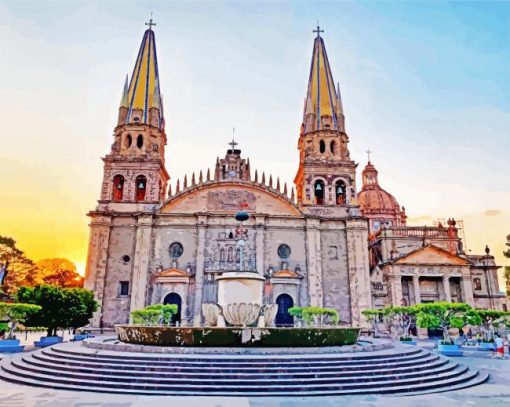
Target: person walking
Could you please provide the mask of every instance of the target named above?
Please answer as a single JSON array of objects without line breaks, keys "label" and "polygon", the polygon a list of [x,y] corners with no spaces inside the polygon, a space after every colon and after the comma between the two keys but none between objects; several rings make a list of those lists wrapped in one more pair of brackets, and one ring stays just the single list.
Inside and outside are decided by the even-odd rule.
[{"label": "person walking", "polygon": [[504,346],[502,338],[498,335],[496,333],[495,337],[494,342],[498,358],[504,359]]}]

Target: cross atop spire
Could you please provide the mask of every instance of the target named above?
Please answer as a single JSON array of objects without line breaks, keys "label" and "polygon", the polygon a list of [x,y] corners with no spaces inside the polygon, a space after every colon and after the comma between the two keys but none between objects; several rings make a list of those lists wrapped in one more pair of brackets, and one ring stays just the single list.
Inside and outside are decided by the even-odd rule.
[{"label": "cross atop spire", "polygon": [[146,23],[144,24],[150,28],[148,29],[152,31],[152,26],[156,26],[156,23],[153,22],[153,17],[152,19],[153,14],[151,11],[151,16],[148,23],[147,21]]},{"label": "cross atop spire", "polygon": [[231,146],[231,150],[233,153],[235,148],[238,144],[239,143],[235,142],[234,137],[230,143],[227,143]]},{"label": "cross atop spire", "polygon": [[370,154],[373,152],[369,149],[368,148],[366,152],[368,157],[368,161],[370,164]]},{"label": "cross atop spire", "polygon": [[317,37],[320,37],[320,33],[325,33],[323,32],[325,31],[320,29],[319,21],[317,19],[317,26],[315,30],[313,30],[313,33],[317,33]]}]

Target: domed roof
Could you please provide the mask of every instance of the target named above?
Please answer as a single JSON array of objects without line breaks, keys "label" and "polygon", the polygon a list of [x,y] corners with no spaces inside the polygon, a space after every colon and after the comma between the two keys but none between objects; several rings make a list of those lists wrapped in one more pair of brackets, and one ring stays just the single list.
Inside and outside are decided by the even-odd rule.
[{"label": "domed roof", "polygon": [[362,213],[367,214],[399,214],[401,211],[399,204],[395,198],[389,193],[380,187],[377,177],[379,173],[369,160],[362,173],[363,184],[361,190],[358,194],[358,201]]}]

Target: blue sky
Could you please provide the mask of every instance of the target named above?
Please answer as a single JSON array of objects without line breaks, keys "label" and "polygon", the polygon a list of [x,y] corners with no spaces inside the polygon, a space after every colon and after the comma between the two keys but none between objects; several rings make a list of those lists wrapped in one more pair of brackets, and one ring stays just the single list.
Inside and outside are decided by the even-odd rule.
[{"label": "blue sky", "polygon": [[[352,157],[360,164],[359,175],[366,162],[366,148],[373,150],[372,159],[379,171],[381,184],[399,200],[415,223],[431,223],[434,219],[452,216],[466,220],[468,246],[479,253],[486,242],[499,250],[510,227],[509,135],[510,123],[510,2],[338,2],[44,2],[4,2],[0,2],[0,55],[0,111],[5,119],[1,138],[9,141],[0,152],[1,170],[16,173],[3,191],[4,220],[11,219],[22,208],[43,221],[36,237],[57,253],[71,253],[70,257],[83,257],[83,250],[76,248],[81,240],[86,248],[87,220],[84,214],[96,205],[102,173],[100,157],[108,153],[125,74],[131,72],[146,22],[153,11],[169,141],[166,155],[173,186],[183,174],[213,166],[217,155],[224,155],[234,125],[240,146],[254,166],[292,183],[298,160],[297,143],[316,22],[319,18],[335,80],[340,82]],[[12,234],[34,238],[22,225],[11,225],[7,231]],[[75,243],[66,235],[70,229],[76,230]],[[64,237],[54,241],[55,229]],[[54,209],[64,204],[66,211]]]}]

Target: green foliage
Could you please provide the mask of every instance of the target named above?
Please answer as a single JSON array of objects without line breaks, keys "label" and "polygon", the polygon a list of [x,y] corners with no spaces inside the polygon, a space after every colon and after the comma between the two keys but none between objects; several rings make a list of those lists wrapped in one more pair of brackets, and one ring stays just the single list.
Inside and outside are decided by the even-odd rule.
[{"label": "green foliage", "polygon": [[151,325],[169,325],[172,323],[172,319],[173,315],[177,314],[178,308],[176,304],[156,304],[145,307],[144,309],[132,311],[131,313],[133,321],[136,324],[153,326]]},{"label": "green foliage", "polygon": [[8,294],[12,294],[16,288],[24,284],[31,284],[32,282],[33,271],[35,268],[34,263],[25,255],[23,251],[17,248],[15,239],[5,236],[0,236],[0,271],[3,271],[3,278],[0,278],[0,292],[2,291]]},{"label": "green foliage", "polygon": [[369,320],[373,319],[377,319],[377,320],[382,316],[384,315],[384,310],[374,309],[367,309],[360,312]]},{"label": "green foliage", "polygon": [[460,329],[469,324],[474,325],[481,322],[479,314],[469,304],[461,303],[436,302],[434,303],[425,303],[419,304],[414,307],[417,312],[416,324],[421,328],[442,329],[443,333],[443,344],[452,343],[448,332],[450,328],[456,328]]},{"label": "green foliage", "polygon": [[[11,328],[7,339],[13,338],[13,333],[15,328],[18,323],[24,323],[26,319],[40,310],[42,310],[40,306],[31,304],[15,303],[10,303],[0,302],[0,320],[8,320],[11,324]],[[0,329],[4,331],[8,329],[4,329],[0,328]]]},{"label": "green foliage", "polygon": [[289,308],[289,314],[299,319],[304,321],[310,325],[320,325],[329,324],[334,325],[339,322],[339,317],[338,313],[335,309],[329,308],[314,307],[308,306],[310,307],[293,307]]},{"label": "green foliage", "polygon": [[48,336],[55,336],[57,329],[76,329],[88,324],[91,317],[98,307],[98,305],[94,298],[93,292],[80,288],[64,288],[48,285],[41,285],[34,287],[21,287],[16,294],[18,301],[33,304],[40,305],[42,309],[28,318],[25,323],[26,326],[43,326],[47,327]]},{"label": "green foliage", "polygon": [[411,340],[409,332],[412,324],[416,318],[415,318],[417,311],[416,307],[408,306],[388,306],[383,311],[385,316],[396,321],[401,329],[404,340]]}]

